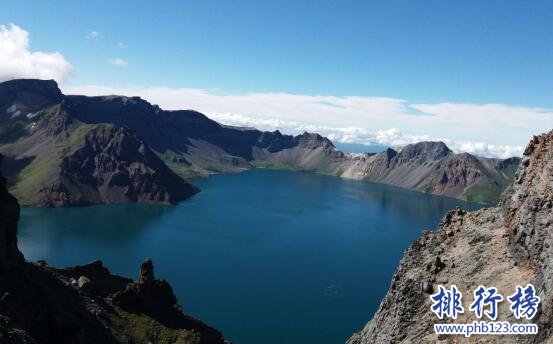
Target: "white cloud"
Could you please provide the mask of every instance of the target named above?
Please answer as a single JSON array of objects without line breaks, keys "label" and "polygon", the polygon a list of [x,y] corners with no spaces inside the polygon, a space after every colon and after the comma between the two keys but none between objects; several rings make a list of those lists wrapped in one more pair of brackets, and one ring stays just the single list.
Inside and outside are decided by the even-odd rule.
[{"label": "white cloud", "polygon": [[70,75],[72,68],[68,61],[58,52],[53,52],[49,53],[40,51],[32,52],[29,49],[29,33],[16,25],[12,24],[7,26],[3,25],[0,26],[0,81],[18,78],[54,79],[61,83]]},{"label": "white cloud", "polygon": [[127,61],[121,58],[114,58],[109,60],[109,63],[115,66],[122,67],[128,66],[127,65]]},{"label": "white cloud", "polygon": [[223,124],[242,127],[253,127],[262,130],[273,131],[277,129],[285,133],[297,135],[305,131],[312,132],[316,132],[327,137],[334,142],[347,143],[355,143],[368,145],[372,145],[376,144],[399,148],[409,144],[425,141],[442,141],[453,151],[457,153],[466,152],[480,156],[499,158],[507,158],[515,156],[521,156],[524,149],[524,146],[497,145],[493,145],[482,142],[458,141],[452,140],[442,137],[434,137],[427,135],[416,135],[404,134],[396,128],[393,128],[371,132],[365,129],[358,127],[334,127],[310,125],[301,125],[296,122],[287,122],[277,119],[258,119],[236,114],[228,114],[206,113],[209,117]]},{"label": "white cloud", "polygon": [[99,32],[95,31],[89,31],[91,32],[87,33],[86,38],[90,40],[95,40],[100,34]]},{"label": "white cloud", "polygon": [[125,43],[121,42],[119,42],[116,44],[117,48],[124,49],[128,47]]},{"label": "white cloud", "polygon": [[91,95],[112,94],[139,96],[166,109],[193,109],[207,114],[226,125],[251,126],[266,130],[277,130],[294,134],[304,130],[319,132],[338,142],[371,144],[375,143],[397,146],[424,140],[441,140],[447,143],[453,151],[464,151],[485,156],[506,157],[520,154],[533,135],[553,129],[553,109],[513,106],[502,104],[471,104],[457,103],[415,104],[401,99],[381,97],[345,97],[275,93],[229,94],[198,89],[155,87],[144,88],[131,86],[122,88],[83,85],[63,87],[66,93]]},{"label": "white cloud", "polygon": [[524,148],[523,146],[503,145],[495,145],[482,142],[461,141],[453,140],[443,137],[432,137],[428,135],[408,135],[404,134],[396,128],[392,128],[387,130],[380,130],[375,133],[375,142],[381,144],[394,147],[400,146],[399,147],[422,141],[442,141],[453,151],[457,153],[464,152],[486,157],[505,158],[516,156],[522,156]]}]

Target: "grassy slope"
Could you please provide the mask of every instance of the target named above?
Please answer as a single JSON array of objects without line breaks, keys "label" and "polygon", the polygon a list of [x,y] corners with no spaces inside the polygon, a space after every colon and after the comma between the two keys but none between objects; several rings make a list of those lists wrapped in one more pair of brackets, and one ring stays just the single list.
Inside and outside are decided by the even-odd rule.
[{"label": "grassy slope", "polygon": [[156,320],[143,314],[139,314],[129,313],[116,306],[112,305],[114,312],[110,317],[111,322],[116,330],[113,332],[114,336],[123,342],[142,343],[177,344],[194,344],[200,341],[198,335],[192,331],[188,331],[180,329],[172,329],[163,325]]},{"label": "grassy slope", "polygon": [[296,167],[284,164],[276,161],[262,160],[255,160],[251,162],[253,167],[258,168],[273,169],[286,170],[299,171],[300,169]]},{"label": "grassy slope", "polygon": [[470,187],[465,191],[463,195],[466,199],[469,202],[487,205],[495,205],[498,201],[500,195],[504,189],[508,184],[502,187],[494,182],[483,185],[475,185]]},{"label": "grassy slope", "polygon": [[205,176],[199,172],[195,170],[187,164],[179,161],[182,159],[182,156],[169,150],[164,153],[155,152],[158,157],[163,160],[166,165],[177,175],[184,179],[192,178]]},{"label": "grassy slope", "polygon": [[509,165],[501,171],[508,176],[514,176],[511,178],[505,178],[500,175],[496,175],[486,174],[490,181],[487,185],[474,185],[466,189],[463,195],[467,201],[477,203],[488,205],[496,205],[502,193],[512,182],[518,165]]},{"label": "grassy slope", "polygon": [[[59,140],[51,147],[37,155],[34,160],[21,171],[17,176],[13,186],[11,187],[10,192],[19,199],[20,203],[25,206],[37,205],[37,191],[58,178],[59,168],[61,162],[63,158],[67,153],[79,148],[84,144],[85,135],[96,126],[78,122],[74,122],[69,129],[68,135]],[[73,196],[78,197],[78,195]]]}]

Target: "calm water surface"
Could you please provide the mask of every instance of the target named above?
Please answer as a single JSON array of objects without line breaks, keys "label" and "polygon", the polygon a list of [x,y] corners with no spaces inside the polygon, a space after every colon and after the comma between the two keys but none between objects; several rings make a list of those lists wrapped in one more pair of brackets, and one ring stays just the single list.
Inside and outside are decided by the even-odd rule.
[{"label": "calm water surface", "polygon": [[238,174],[225,174],[194,181],[203,191],[196,196],[174,207],[151,205],[106,205],[81,208],[51,209],[23,209],[19,234],[20,247],[28,260],[46,259],[50,265],[63,266],[82,264],[98,258],[114,273],[136,278],[139,266],[145,257],[153,257],[157,276],[166,278],[172,285],[185,312],[201,319],[222,331],[227,338],[238,344],[279,343],[342,343],[371,317],[388,287],[390,279],[406,247],[426,228],[433,228],[448,210],[464,203],[448,198],[431,196],[383,185],[350,181],[327,176],[295,172],[257,169]]}]

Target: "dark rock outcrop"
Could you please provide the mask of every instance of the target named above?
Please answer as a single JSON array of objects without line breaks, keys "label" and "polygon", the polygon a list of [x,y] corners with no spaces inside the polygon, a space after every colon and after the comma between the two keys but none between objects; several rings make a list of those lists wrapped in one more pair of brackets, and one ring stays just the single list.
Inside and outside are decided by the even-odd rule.
[{"label": "dark rock outcrop", "polygon": [[20,209],[18,202],[12,195],[8,193],[6,186],[6,179],[2,176],[1,169],[2,161],[3,157],[0,154],[0,272],[5,271],[23,262],[23,256],[17,246],[17,223],[19,219]]},{"label": "dark rock outcrop", "polygon": [[112,275],[99,260],[86,265],[60,269],[49,267],[45,262],[27,263],[17,247],[17,222],[19,214],[19,206],[16,199],[7,192],[4,178],[0,177],[0,343],[29,343],[63,344],[84,343],[192,343],[221,344],[226,342],[219,332],[197,320],[183,314],[168,282],[154,279],[152,262],[148,260],[142,268],[139,279],[136,283],[127,278]]},{"label": "dark rock outcrop", "polygon": [[50,105],[62,102],[63,96],[55,81],[51,80],[22,79],[0,82],[0,121],[3,120],[17,117],[21,115],[26,115]]},{"label": "dark rock outcrop", "polygon": [[182,201],[199,190],[187,183],[173,172],[133,133],[125,127],[98,126],[88,132],[85,137],[84,146],[69,154],[61,161],[58,182],[39,190],[39,205],[47,207],[78,206],[99,203],[153,202],[171,204]]},{"label": "dark rock outcrop", "polygon": [[[446,342],[469,342],[464,336],[440,336],[434,334],[433,324],[439,321],[430,310],[431,302],[428,294],[435,290],[437,285],[455,285],[468,297],[463,297],[465,312],[457,317],[455,323],[470,323],[476,319],[473,313],[468,311],[472,292],[479,285],[494,286],[504,295],[513,294],[517,285],[534,284],[541,299],[539,314],[531,321],[539,325],[538,335],[514,336],[472,336],[470,342],[519,343],[544,343],[550,341],[553,335],[553,270],[551,266],[553,253],[553,131],[534,138],[527,147],[521,164],[516,173],[515,182],[503,193],[499,206],[472,212],[466,212],[459,209],[449,212],[444,218],[435,232],[427,231],[409,247],[395,272],[389,289],[373,319],[358,333],[349,338],[348,344],[389,343],[433,343],[442,340]],[[509,311],[509,305],[505,302],[500,305],[497,321],[517,321]],[[441,323],[452,321],[445,319]]]},{"label": "dark rock outcrop", "polygon": [[116,293],[111,296],[111,302],[116,305],[129,312],[149,314],[165,326],[172,328],[194,328],[204,333],[204,342],[215,342],[221,338],[220,334],[216,332],[210,331],[210,328],[193,318],[183,315],[181,308],[177,303],[177,300],[170,285],[165,280],[155,279],[153,263],[149,258],[141,266],[138,278],[136,282],[130,283],[122,290]]}]

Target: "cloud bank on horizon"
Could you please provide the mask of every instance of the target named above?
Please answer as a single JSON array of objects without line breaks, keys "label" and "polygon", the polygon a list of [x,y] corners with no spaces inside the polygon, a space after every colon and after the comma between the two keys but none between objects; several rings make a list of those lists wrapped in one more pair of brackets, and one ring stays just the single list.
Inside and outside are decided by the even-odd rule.
[{"label": "cloud bank on horizon", "polygon": [[466,152],[482,156],[504,158],[521,155],[532,136],[549,130],[553,127],[553,110],[497,104],[438,103],[434,104],[411,103],[402,99],[379,97],[346,97],[306,95],[283,93],[223,94],[200,89],[157,87],[113,87],[89,85],[64,85],[63,90],[68,94],[101,95],[113,94],[132,96],[139,96],[168,110],[191,109],[199,111],[224,124],[243,127],[252,127],[263,130],[279,130],[285,133],[296,134],[304,131],[317,132],[335,141],[345,143],[380,144],[394,147],[427,140],[444,141],[454,152]]},{"label": "cloud bank on horizon", "polygon": [[[8,26],[0,26],[0,81],[18,78],[54,79],[59,82],[64,92],[68,94],[100,95],[113,94],[141,97],[166,109],[193,109],[207,114],[212,118],[224,124],[245,127],[253,127],[263,130],[279,130],[285,133],[296,134],[304,131],[317,132],[336,142],[400,146],[425,140],[442,140],[455,152],[467,152],[483,156],[503,158],[522,155],[523,148],[532,136],[551,129],[553,125],[553,109],[548,109],[500,104],[475,104],[447,102],[430,104],[410,102],[402,99],[387,97],[308,95],[284,93],[266,93],[232,94],[200,89],[157,87],[114,87],[99,85],[72,85],[64,83],[71,73],[71,66],[61,53],[32,52],[29,48],[29,33],[12,23]],[[125,60],[118,58],[110,61],[113,65],[122,66],[127,65]]]}]

